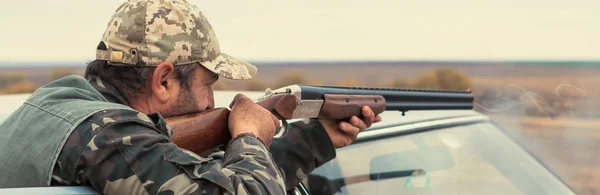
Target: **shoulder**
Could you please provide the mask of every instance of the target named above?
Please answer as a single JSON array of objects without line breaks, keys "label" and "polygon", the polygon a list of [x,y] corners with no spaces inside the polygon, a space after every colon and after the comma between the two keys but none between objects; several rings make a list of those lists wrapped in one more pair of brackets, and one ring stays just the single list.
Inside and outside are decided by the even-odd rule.
[{"label": "shoulder", "polygon": [[63,147],[63,151],[68,150],[68,148],[83,148],[79,146],[93,147],[94,144],[93,139],[98,136],[105,137],[111,135],[119,137],[136,134],[162,134],[166,138],[170,137],[171,129],[167,127],[164,119],[157,113],[147,115],[138,111],[127,109],[107,109],[93,114],[76,126]]},{"label": "shoulder", "polygon": [[84,132],[92,131],[94,134],[100,131],[117,129],[120,131],[130,129],[128,130],[143,131],[154,131],[169,137],[172,133],[172,131],[167,125],[163,117],[158,113],[145,114],[136,110],[124,109],[108,109],[106,110],[100,111],[94,114],[89,117],[76,127],[75,131]]},{"label": "shoulder", "polygon": [[137,123],[141,125],[149,125],[154,126],[155,122],[147,115],[141,112],[135,110],[123,109],[106,109],[108,110],[103,110],[96,113],[87,118],[84,122],[93,123],[102,127],[109,125],[113,123]]},{"label": "shoulder", "polygon": [[[137,134],[154,135],[156,140],[167,140],[168,136],[163,134],[159,128],[155,126],[156,122],[151,118],[154,117],[158,121],[164,121],[160,115],[155,114],[150,116],[134,110],[124,109],[108,109],[94,113],[85,119],[74,128],[70,135],[67,135],[66,140],[59,154],[53,173],[53,181],[63,184],[72,184],[71,182],[75,181],[75,176],[76,172],[74,169],[81,157],[90,151],[93,153],[96,151],[103,151],[105,155],[120,154],[119,150],[113,146],[116,142],[130,143],[127,136]],[[101,157],[93,154],[94,158],[99,158]]]}]

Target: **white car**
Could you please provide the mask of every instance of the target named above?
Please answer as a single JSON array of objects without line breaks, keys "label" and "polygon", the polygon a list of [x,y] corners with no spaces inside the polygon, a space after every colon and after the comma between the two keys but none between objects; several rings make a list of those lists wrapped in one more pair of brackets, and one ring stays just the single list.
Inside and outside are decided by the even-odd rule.
[{"label": "white car", "polygon": [[[358,140],[351,145],[337,150],[337,157],[313,171],[291,194],[313,195],[320,194],[452,194],[500,195],[514,194],[549,195],[553,194],[562,195],[575,194],[572,189],[553,173],[548,168],[516,142],[501,128],[484,115],[472,110],[446,110],[442,111],[410,111],[404,116],[398,111],[386,111],[382,114],[383,120],[359,135]],[[44,187],[0,189],[0,194],[99,194],[90,188],[77,186]],[[0,110],[0,123],[28,97],[28,94],[0,96],[0,101],[4,104]],[[234,91],[215,91],[216,107],[227,107],[236,93],[243,93],[254,99],[263,96],[262,92]]]}]

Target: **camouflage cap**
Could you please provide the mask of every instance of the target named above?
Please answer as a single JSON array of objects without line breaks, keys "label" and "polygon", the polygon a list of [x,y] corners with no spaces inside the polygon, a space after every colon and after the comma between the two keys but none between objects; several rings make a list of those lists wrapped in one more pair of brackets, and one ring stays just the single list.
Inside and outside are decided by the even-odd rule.
[{"label": "camouflage cap", "polygon": [[96,50],[96,59],[105,60],[114,65],[156,66],[165,61],[171,62],[174,66],[193,63],[198,63],[224,78],[239,80],[252,78],[257,73],[257,68],[251,64],[235,58],[220,51],[219,43],[212,27],[198,7],[189,3],[185,0],[129,0],[120,6],[110,20],[103,35],[102,39],[108,50]]}]

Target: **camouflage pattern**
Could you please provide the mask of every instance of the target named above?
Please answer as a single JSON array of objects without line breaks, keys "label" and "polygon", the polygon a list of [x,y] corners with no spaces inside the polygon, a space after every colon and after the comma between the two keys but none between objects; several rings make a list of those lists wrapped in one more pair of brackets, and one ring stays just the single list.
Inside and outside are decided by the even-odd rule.
[{"label": "camouflage pattern", "polygon": [[286,189],[291,189],[296,186],[312,172],[316,168],[335,158],[336,152],[332,142],[321,123],[315,119],[311,119],[292,123],[289,124],[287,132],[283,137],[273,140],[270,149],[273,157],[285,179]]},{"label": "camouflage pattern", "polygon": [[221,52],[218,40],[212,27],[198,7],[183,0],[128,0],[118,8],[107,24],[107,28],[103,35],[102,40],[109,50],[97,50],[96,59],[106,60],[115,65],[133,65],[156,66],[165,61],[178,65],[194,63],[198,63],[225,78],[238,80],[251,78],[257,73],[257,68],[251,64]]},{"label": "camouflage pattern", "polygon": [[[335,150],[323,127],[317,120],[292,123],[284,137],[274,140],[269,151],[260,140],[250,134],[243,134],[232,140],[224,151],[218,150],[207,156],[201,156],[177,147],[169,139],[173,133],[159,113],[145,114],[135,111],[123,110],[108,110],[91,116],[78,126],[68,138],[59,156],[53,172],[52,185],[88,185],[105,194],[278,194],[282,194],[292,189],[314,169],[335,157]],[[123,96],[113,86],[98,79],[91,79],[90,83],[110,101],[125,104]]]}]

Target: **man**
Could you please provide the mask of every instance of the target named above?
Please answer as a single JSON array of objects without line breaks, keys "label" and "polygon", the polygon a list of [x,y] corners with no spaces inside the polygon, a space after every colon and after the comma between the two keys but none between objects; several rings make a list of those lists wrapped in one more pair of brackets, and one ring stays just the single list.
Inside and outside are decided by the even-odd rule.
[{"label": "man", "polygon": [[41,87],[14,113],[0,127],[0,165],[0,187],[14,187],[60,185],[87,185],[105,194],[283,194],[294,187],[314,169],[335,157],[335,148],[343,147],[355,140],[358,132],[381,120],[367,106],[363,110],[364,119],[353,117],[347,122],[310,120],[291,124],[287,133],[283,138],[272,140],[278,124],[272,114],[241,94],[233,99],[229,121],[229,128],[233,138],[224,150],[203,157],[178,147],[169,140],[173,133],[163,118],[203,111],[214,107],[212,86],[219,77],[241,80],[250,78],[256,74],[256,67],[221,52],[212,28],[199,9],[183,0],[130,0],[120,6],[111,19],[96,52],[96,60],[88,64],[85,77],[68,76]]}]

